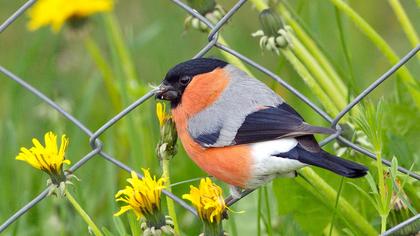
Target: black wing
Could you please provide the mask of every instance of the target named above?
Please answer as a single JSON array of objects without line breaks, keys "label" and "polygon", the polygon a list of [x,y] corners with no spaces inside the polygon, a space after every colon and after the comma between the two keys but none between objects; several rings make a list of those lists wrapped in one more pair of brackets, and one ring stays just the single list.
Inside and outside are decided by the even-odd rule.
[{"label": "black wing", "polygon": [[233,144],[242,144],[258,142],[288,137],[297,137],[310,134],[321,133],[332,134],[335,130],[327,128],[312,126],[304,122],[303,118],[292,108],[285,103],[283,103],[277,107],[270,107],[262,109],[248,115],[236,134]]}]

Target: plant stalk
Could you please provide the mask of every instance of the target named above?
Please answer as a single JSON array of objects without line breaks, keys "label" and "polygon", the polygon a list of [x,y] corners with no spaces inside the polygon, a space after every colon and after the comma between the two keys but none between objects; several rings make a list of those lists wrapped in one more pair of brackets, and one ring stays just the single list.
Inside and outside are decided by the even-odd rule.
[{"label": "plant stalk", "polygon": [[[301,181],[296,181],[299,183],[305,188],[309,191],[313,193],[315,197],[316,197],[327,206],[332,209],[334,209],[335,199],[336,201],[337,192],[323,179],[313,170],[309,167],[305,167],[298,172],[309,182],[312,187],[308,185]],[[360,234],[365,235],[373,236],[378,234],[377,232],[370,224],[344,197],[340,197],[338,204],[337,211],[340,217],[351,224]]]},{"label": "plant stalk", "polygon": [[[227,52],[223,50],[221,50],[221,52],[222,54],[229,63],[235,65],[242,70],[248,74],[252,76],[252,74],[250,71],[240,59]],[[228,46],[229,46],[222,36],[220,34],[218,40],[221,44]]]},{"label": "plant stalk", "polygon": [[[415,29],[412,24],[406,13],[399,0],[389,0],[389,3],[391,7],[396,15],[406,35],[412,46],[412,47],[416,47],[420,42],[420,41]],[[420,61],[420,54],[417,54],[417,57]]]},{"label": "plant stalk", "polygon": [[340,198],[341,192],[342,194],[342,189],[344,181],[344,177],[341,177],[341,178],[338,191],[336,197],[334,208],[334,209],[331,221],[328,235],[331,236],[332,236],[334,225],[334,223],[336,216],[338,204]]},{"label": "plant stalk", "polygon": [[[169,216],[171,217],[174,225],[175,235],[180,235],[179,227],[177,217],[173,200],[167,196],[166,197],[168,212]],[[161,160],[162,164],[162,173],[163,171],[162,177],[166,179],[165,183],[167,191],[171,192],[171,189],[170,184],[171,186],[170,177],[170,170],[169,166],[170,160],[165,158]]]},{"label": "plant stalk", "polygon": [[[396,64],[400,59],[391,47],[363,18],[346,3],[342,0],[330,0],[335,6],[349,17],[355,24],[375,45],[385,56],[392,65]],[[409,71],[406,67],[401,67],[397,72],[401,78],[413,100],[417,107],[420,108],[420,91],[418,88],[418,84]]]},{"label": "plant stalk", "polygon": [[262,203],[261,205],[262,197],[262,190],[260,187],[258,190],[257,211],[257,236],[261,236],[261,217],[262,219],[261,213]]},{"label": "plant stalk", "polygon": [[[287,24],[291,26],[303,45],[307,48],[312,55],[318,62],[329,76],[329,77],[334,84],[337,89],[343,94],[347,94],[347,89],[345,84],[326,57],[321,51],[313,40],[298,23],[298,22],[294,20],[290,13],[284,5],[284,4],[280,2],[276,10],[283,17]],[[251,0],[256,7],[259,12],[269,7],[268,5],[262,1],[256,0]]]},{"label": "plant stalk", "polygon": [[112,35],[113,43],[122,67],[127,80],[128,80],[131,87],[132,85],[134,89],[138,87],[138,82],[135,68],[131,59],[131,56],[129,52],[123,39],[121,30],[117,20],[113,13],[106,13],[105,16],[105,20],[108,30],[110,30],[110,34]]},{"label": "plant stalk", "polygon": [[386,211],[387,202],[386,204],[387,195],[384,177],[384,172],[382,164],[382,157],[380,149],[375,151],[376,157],[376,162],[378,174],[378,182],[380,198],[380,208],[382,212],[380,212],[381,222],[381,234],[385,232],[386,230],[387,216]]},{"label": "plant stalk", "polygon": [[102,232],[99,229],[89,216],[83,209],[76,200],[70,193],[66,188],[65,193],[65,195],[74,208],[82,218],[88,225],[92,231],[95,235],[96,236],[103,236]]},{"label": "plant stalk", "polygon": [[324,70],[318,63],[317,61],[310,53],[293,34],[289,34],[292,40],[292,49],[296,55],[306,66],[322,87],[323,89],[333,102],[339,110],[343,109],[346,105],[347,89],[342,90],[334,85],[334,84],[329,78],[328,74]]},{"label": "plant stalk", "polygon": [[102,54],[98,45],[96,41],[89,36],[86,36],[84,44],[86,49],[92,58],[100,72],[101,72],[105,87],[108,93],[113,107],[115,111],[120,111],[122,108],[121,99],[117,89],[115,85],[115,76],[110,66]]},{"label": "plant stalk", "polygon": [[314,41],[305,31],[299,24],[292,16],[283,3],[278,5],[277,12],[285,19],[286,23],[292,27],[297,37],[300,41],[307,49],[318,62],[328,75],[331,80],[335,85],[336,88],[343,94],[347,94],[347,88],[341,77],[338,74],[330,62],[317,45]]},{"label": "plant stalk", "polygon": [[[113,69],[116,77],[117,86],[123,105],[129,104],[132,97],[136,98],[141,87],[138,82],[135,69],[129,51],[123,39],[123,34],[117,19],[113,13],[104,14],[104,25],[107,35],[107,37],[111,52]],[[130,153],[133,158],[137,158],[141,156],[153,156],[146,153],[148,155],[142,155],[143,150],[140,149],[141,146],[149,146],[148,139],[140,138],[142,136],[137,132],[135,119],[131,116],[128,116],[126,126],[125,126],[130,147]],[[149,159],[145,158],[144,161],[144,165],[148,166]],[[139,119],[143,119],[141,116]]]},{"label": "plant stalk", "polygon": [[387,217],[388,216],[385,216],[381,215],[381,234],[385,232],[386,231]]},{"label": "plant stalk", "polygon": [[335,115],[339,113],[339,109],[335,105],[313,77],[306,67],[303,64],[290,49],[286,48],[287,49],[280,49],[281,52],[285,57],[308,86],[317,97],[326,110],[330,115]]},{"label": "plant stalk", "polygon": [[265,206],[267,213],[267,234],[268,236],[272,236],[273,235],[271,218],[271,214],[269,198],[268,193],[267,186],[264,186],[263,189],[265,201]]}]

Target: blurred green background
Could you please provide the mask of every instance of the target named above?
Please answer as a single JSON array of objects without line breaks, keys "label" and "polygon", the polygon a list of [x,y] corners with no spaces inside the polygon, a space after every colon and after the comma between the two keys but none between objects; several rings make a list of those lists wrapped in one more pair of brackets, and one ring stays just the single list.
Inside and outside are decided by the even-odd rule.
[{"label": "blurred green background", "polygon": [[[75,32],[67,26],[55,35],[48,26],[33,32],[28,31],[26,26],[28,19],[25,14],[0,35],[0,64],[14,73],[44,93],[81,121],[92,130],[96,129],[148,90],[150,84],[158,84],[170,67],[195,55],[207,43],[207,35],[194,30],[184,31],[183,21],[188,14],[170,1],[125,0],[116,2],[114,11],[135,68],[138,85],[119,95],[120,108],[113,106],[101,73],[85,47],[85,38],[88,33],[98,44],[102,53],[115,71],[115,86],[121,86],[129,82],[123,75],[115,58],[115,49],[111,48],[105,19],[100,13],[90,18],[82,33]],[[20,86],[3,75],[0,75],[0,222],[4,222],[12,214],[44,189],[47,176],[21,162],[14,160],[21,146],[30,147],[32,137],[42,138],[44,133],[51,131],[69,136],[70,144],[67,156],[73,164],[91,150],[87,136],[67,120]],[[331,220],[334,211],[324,206],[322,202],[300,187],[292,180],[277,180],[269,186],[270,209],[274,235],[322,235]],[[138,170],[142,167],[150,168],[153,174],[160,174],[159,164],[154,153],[159,136],[158,122],[155,116],[155,100],[150,99],[106,132],[101,138],[104,143],[104,150],[131,167]],[[79,202],[99,226],[104,226],[117,234],[117,229],[113,215],[119,208],[114,199],[114,194],[125,185],[128,174],[97,155],[75,173],[81,180],[71,188]],[[222,35],[232,48],[274,72],[314,101],[315,97],[283,57],[260,49],[256,38],[252,38],[250,34],[259,29],[258,13],[250,3],[246,3],[222,30]],[[389,147],[388,153],[394,153],[404,167],[409,168],[419,158],[418,140],[419,136],[418,111],[409,108],[410,103],[399,100],[405,90],[399,90],[395,75],[368,96],[372,102],[383,96],[387,99],[400,102],[395,113],[387,113],[384,126],[393,132],[395,147]],[[50,197],[40,203],[5,231],[4,235],[87,235],[87,228],[65,200]],[[340,43],[334,6],[328,1],[295,0],[289,2],[327,53],[344,78],[348,78],[349,72]],[[362,90],[390,68],[390,64],[376,48],[344,15],[343,24],[347,44],[351,55],[356,91]],[[400,56],[412,49],[387,1],[379,0],[366,1],[349,1],[354,8],[381,34]],[[233,213],[225,228],[232,235],[256,235],[258,196],[257,191],[231,208],[245,213]],[[320,117],[289,92],[253,68],[249,68],[255,75],[273,88],[301,113],[310,124],[327,125]],[[206,175],[186,156],[179,143],[179,154],[171,161],[172,183]],[[344,184],[343,196],[357,207],[377,229],[380,220],[373,208],[349,184]],[[176,208],[182,230],[185,235],[199,235],[201,224],[182,208]],[[0,0],[0,20],[3,21],[25,2],[21,0],[14,1]],[[415,1],[403,1],[404,7],[419,33],[420,30],[420,13]],[[340,177],[315,168],[336,190],[339,185]],[[417,58],[407,64],[415,78],[419,80],[420,68]],[[182,184],[172,188],[178,197],[189,190],[189,184]],[[356,155],[356,160],[369,165],[370,159],[361,155]],[[217,49],[212,49],[206,56],[222,57]],[[219,1],[227,9],[233,6],[234,1]],[[337,229],[346,229],[346,223],[337,219]],[[364,179],[350,181],[365,188],[366,184]],[[262,206],[262,215],[266,214],[267,208]],[[418,204],[418,194],[413,203]]]}]

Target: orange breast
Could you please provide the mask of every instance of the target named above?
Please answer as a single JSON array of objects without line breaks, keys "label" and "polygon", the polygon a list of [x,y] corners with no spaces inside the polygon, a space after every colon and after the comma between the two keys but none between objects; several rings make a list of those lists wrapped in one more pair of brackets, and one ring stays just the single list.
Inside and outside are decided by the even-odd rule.
[{"label": "orange breast", "polygon": [[[235,186],[244,187],[250,177],[250,168],[251,160],[249,147],[245,145],[239,145],[227,147],[215,148],[204,148],[194,141],[190,136],[187,129],[187,123],[189,118],[206,107],[210,105],[216,100],[228,83],[228,79],[221,68],[214,71],[194,78],[185,90],[181,101],[175,109],[172,109],[172,115],[177,127],[177,131],[184,148],[188,154],[197,165],[206,172],[218,179]],[[207,78],[203,76],[210,76],[213,78]]]},{"label": "orange breast", "polygon": [[179,136],[184,148],[193,161],[202,169],[210,175],[211,175],[218,179],[235,186],[244,187],[250,177],[250,164],[251,160],[249,147],[245,145],[240,145],[227,147],[213,148],[204,148],[194,141],[190,136],[187,130],[186,123],[180,120],[180,112],[178,109],[178,112],[174,111],[173,116],[176,123]]}]

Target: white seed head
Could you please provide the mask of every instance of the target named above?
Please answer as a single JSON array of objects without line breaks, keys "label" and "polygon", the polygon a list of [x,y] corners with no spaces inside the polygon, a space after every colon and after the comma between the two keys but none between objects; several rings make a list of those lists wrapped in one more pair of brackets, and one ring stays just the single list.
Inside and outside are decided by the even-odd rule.
[{"label": "white seed head", "polygon": [[199,19],[198,19],[194,17],[191,21],[191,26],[196,29],[199,29],[200,22]]},{"label": "white seed head", "polygon": [[283,48],[287,46],[288,45],[288,41],[287,41],[285,36],[280,36],[276,37],[276,42],[279,47]]},{"label": "white seed head", "polygon": [[218,22],[224,15],[225,14],[221,14],[223,13],[218,10],[215,10],[213,13],[213,15],[217,20]]},{"label": "white seed head", "polygon": [[261,30],[259,30],[251,34],[252,37],[257,37],[264,36],[264,32]]},{"label": "white seed head", "polygon": [[147,228],[147,224],[144,220],[141,224],[141,226],[140,226],[142,231],[145,231]]},{"label": "white seed head", "polygon": [[207,13],[205,17],[212,23],[215,24],[217,23],[219,19],[214,15],[214,12],[210,12],[212,13]]},{"label": "white seed head", "polygon": [[208,29],[208,27],[204,22],[200,21],[200,30],[204,31]]},{"label": "white seed head", "polygon": [[260,48],[264,49],[266,45],[268,38],[267,36],[263,36],[260,38],[260,42],[259,45],[260,43]]}]

